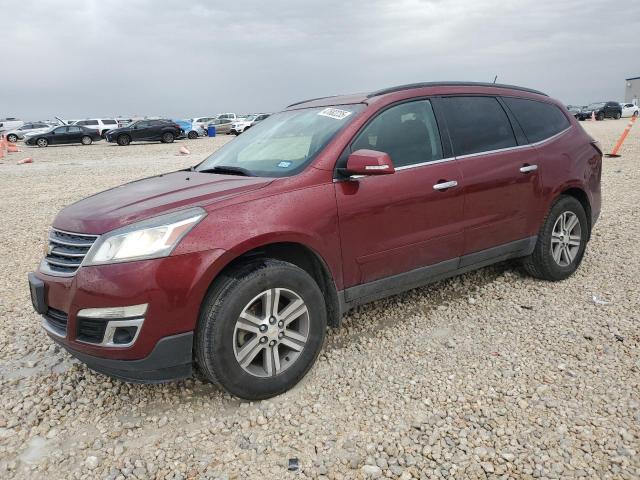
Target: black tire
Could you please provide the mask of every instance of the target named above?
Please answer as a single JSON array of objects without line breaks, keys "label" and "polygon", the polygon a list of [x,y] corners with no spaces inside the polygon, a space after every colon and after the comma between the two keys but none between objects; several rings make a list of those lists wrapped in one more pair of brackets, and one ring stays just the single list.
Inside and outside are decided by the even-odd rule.
[{"label": "black tire", "polygon": [[8,136],[7,134],[7,139],[10,143],[14,143],[17,142],[18,138],[17,135],[13,134],[9,134]]},{"label": "black tire", "polygon": [[49,143],[47,139],[45,138],[38,138],[36,141],[36,145],[41,148],[47,147]]},{"label": "black tire", "polygon": [[617,112],[614,115],[614,119],[618,120],[619,119],[621,118],[621,113]]},{"label": "black tire", "polygon": [[632,115],[633,117],[637,117],[639,115],[639,111],[635,111]]},{"label": "black tire", "polygon": [[90,136],[86,135],[82,137],[81,140],[82,145],[91,145],[93,140],[92,139]]},{"label": "black tire", "polygon": [[[584,255],[589,234],[589,225],[585,211],[581,203],[574,197],[562,195],[554,203],[546,217],[540,230],[533,253],[522,260],[524,269],[531,275],[537,278],[550,281],[558,281],[566,279],[574,273],[580,264]],[[581,234],[580,245],[577,253],[569,265],[565,266],[559,265],[553,257],[551,248],[553,228],[560,216],[566,212],[571,212],[577,216],[580,226]]]},{"label": "black tire", "polygon": [[[203,303],[196,332],[195,347],[196,362],[205,377],[234,395],[247,400],[256,400],[269,398],[287,391],[299,382],[314,364],[323,344],[327,322],[325,303],[319,287],[309,274],[296,266],[286,262],[270,259],[259,259],[242,265],[222,274],[213,284]],[[309,316],[309,330],[306,344],[292,364],[275,376],[262,377],[251,374],[242,367],[236,358],[234,351],[236,321],[247,304],[260,293],[273,288],[285,288],[294,291],[305,302]]]},{"label": "black tire", "polygon": [[117,141],[118,145],[122,146],[126,146],[130,144],[131,140],[131,139],[128,135],[124,134],[117,136]]},{"label": "black tire", "polygon": [[198,136],[197,132],[194,131],[190,131],[187,136],[190,139],[194,139],[198,138]]},{"label": "black tire", "polygon": [[596,117],[598,119],[596,120],[603,121],[605,118],[605,114],[601,112],[602,113],[598,113]]},{"label": "black tire", "polygon": [[175,138],[172,132],[164,132],[162,135],[161,139],[162,143],[173,143],[173,142]]}]

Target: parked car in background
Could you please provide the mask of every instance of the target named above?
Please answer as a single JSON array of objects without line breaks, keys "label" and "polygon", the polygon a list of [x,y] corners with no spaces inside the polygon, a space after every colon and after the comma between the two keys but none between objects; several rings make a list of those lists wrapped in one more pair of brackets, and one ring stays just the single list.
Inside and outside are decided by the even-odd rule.
[{"label": "parked car in background", "polygon": [[104,138],[107,132],[113,129],[118,128],[118,122],[114,119],[85,119],[83,120],[77,120],[74,124],[98,131],[99,134]]},{"label": "parked car in background", "polygon": [[596,120],[603,120],[606,118],[620,119],[622,115],[622,109],[620,103],[612,101],[607,102],[599,102],[593,103],[582,109],[577,118],[580,120],[586,120],[591,118],[594,112]]},{"label": "parked car in background", "polygon": [[32,134],[44,132],[52,127],[52,125],[47,123],[39,122],[32,122],[24,124],[20,127],[16,129],[8,131],[4,134],[9,142],[15,142],[24,138],[26,134]]},{"label": "parked car in background", "polygon": [[328,325],[339,327],[342,314],[359,305],[508,259],[520,259],[528,274],[551,282],[570,278],[580,265],[600,210],[602,150],[560,103],[537,91],[508,85],[460,83],[409,84],[364,94],[315,99],[294,104],[230,142],[193,168],[137,180],[66,206],[53,221],[47,252],[29,281],[34,310],[43,316],[43,328],[52,339],[95,370],[130,381],[163,382],[188,377],[196,364],[203,376],[237,396],[251,400],[266,399],[290,389],[305,376],[320,354]]},{"label": "parked car in background", "polygon": [[269,114],[252,114],[242,119],[235,121],[231,126],[230,133],[237,135],[252,127],[252,126],[269,117]]},{"label": "parked car in background", "polygon": [[233,123],[233,120],[226,118],[220,118],[212,120],[208,123],[207,128],[211,126],[215,127],[216,131],[216,134],[229,134]]},{"label": "parked car in background", "polygon": [[199,137],[206,136],[206,130],[200,124],[193,122],[189,120],[179,120],[173,119],[173,121],[183,130],[183,134],[176,138],[184,138],[195,139]]},{"label": "parked car in background", "polygon": [[198,117],[191,119],[192,124],[193,124],[203,129],[206,129],[207,124],[216,118],[215,115],[214,116]]},{"label": "parked car in background", "polygon": [[129,124],[134,120],[130,118],[116,118],[117,126],[117,128],[123,127]]},{"label": "parked car in background", "polygon": [[223,119],[236,120],[242,118],[234,113],[223,113],[216,115],[215,119]]},{"label": "parked car in background", "polygon": [[12,117],[8,117],[0,119],[0,132],[5,132],[9,131],[14,130],[22,126],[25,122],[16,118]]},{"label": "parked car in background", "polygon": [[579,116],[582,110],[582,107],[570,105],[567,105],[567,109],[576,119]]},{"label": "parked car in background", "polygon": [[622,117],[629,117],[638,116],[640,111],[640,107],[631,103],[621,103],[622,113]]},{"label": "parked car in background", "polygon": [[29,134],[25,135],[24,140],[25,144],[41,147],[46,147],[49,145],[58,145],[79,143],[83,145],[90,145],[92,142],[102,140],[101,135],[94,129],[90,129],[84,126],[72,125],[64,125],[62,126],[54,126],[42,132]]},{"label": "parked car in background", "polygon": [[109,142],[115,142],[122,146],[128,145],[133,141],[160,141],[164,143],[171,143],[185,133],[176,122],[166,119],[144,119],[135,121],[124,127],[108,131],[105,139]]}]

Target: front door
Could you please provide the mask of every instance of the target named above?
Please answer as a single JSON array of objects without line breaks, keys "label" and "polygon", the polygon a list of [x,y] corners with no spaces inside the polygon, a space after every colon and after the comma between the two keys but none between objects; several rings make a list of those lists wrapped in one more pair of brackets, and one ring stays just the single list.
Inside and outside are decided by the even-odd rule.
[{"label": "front door", "polygon": [[496,98],[485,96],[453,96],[443,98],[441,102],[453,148],[464,180],[465,198],[464,219],[465,239],[464,254],[468,255],[496,247],[505,246],[511,242],[523,239],[529,235],[533,211],[537,209],[541,186],[536,149],[523,145],[519,146],[509,118],[504,108]]},{"label": "front door", "polygon": [[61,144],[66,143],[67,133],[69,126],[62,126],[54,129],[51,133],[49,137],[49,144]]},{"label": "front door", "polygon": [[[430,100],[418,100],[397,105],[380,112],[358,135],[350,147],[351,152],[361,149],[368,149],[387,152],[397,171],[390,175],[369,176],[335,182],[343,258],[344,288],[367,283],[427,266],[445,263],[445,269],[454,269],[463,246],[463,211],[462,176],[455,160],[443,159],[441,139]],[[442,188],[446,182],[452,182],[449,188]]]}]

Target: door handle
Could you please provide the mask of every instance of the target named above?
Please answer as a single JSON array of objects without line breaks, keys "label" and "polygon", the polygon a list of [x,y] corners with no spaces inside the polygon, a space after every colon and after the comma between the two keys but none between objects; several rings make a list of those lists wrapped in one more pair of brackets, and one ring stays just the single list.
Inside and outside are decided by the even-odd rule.
[{"label": "door handle", "polygon": [[439,190],[440,191],[455,187],[458,185],[458,182],[454,180],[450,181],[446,181],[433,185],[433,189],[435,190]]},{"label": "door handle", "polygon": [[538,167],[537,165],[531,165],[525,164],[520,168],[520,172],[523,173],[528,173],[534,171],[535,171],[539,168]]}]

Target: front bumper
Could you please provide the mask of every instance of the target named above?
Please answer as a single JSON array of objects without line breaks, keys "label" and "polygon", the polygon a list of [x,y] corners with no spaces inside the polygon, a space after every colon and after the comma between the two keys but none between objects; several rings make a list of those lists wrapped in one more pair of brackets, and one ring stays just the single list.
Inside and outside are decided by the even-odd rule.
[{"label": "front bumper", "polygon": [[63,347],[72,355],[84,363],[93,370],[126,381],[140,383],[160,383],[178,380],[190,377],[192,373],[193,332],[186,333],[170,336],[161,339],[147,357],[137,360],[115,360],[95,356],[73,349],[59,341],[55,336],[50,334],[51,338]]},{"label": "front bumper", "polygon": [[[155,259],[108,265],[82,267],[71,277],[52,276],[39,272],[29,274],[29,282],[34,309],[43,316],[43,327],[53,340],[95,370],[128,380],[159,382],[188,376],[191,371],[193,331],[196,327],[201,303],[218,268],[217,262],[224,250],[210,250]],[[147,304],[146,312],[135,319],[119,318],[98,318],[105,329],[95,337],[89,337],[99,327],[81,311],[89,309],[113,309]],[[139,330],[132,332],[135,337],[130,343],[117,344],[105,341],[113,324],[124,327],[137,324]]]}]

